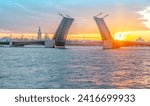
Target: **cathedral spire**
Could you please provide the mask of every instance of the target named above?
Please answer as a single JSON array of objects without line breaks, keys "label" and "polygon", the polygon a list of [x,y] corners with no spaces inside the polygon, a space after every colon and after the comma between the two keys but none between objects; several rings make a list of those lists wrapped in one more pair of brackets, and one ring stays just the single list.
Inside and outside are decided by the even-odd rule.
[{"label": "cathedral spire", "polygon": [[41,29],[39,25],[39,32],[41,32]]},{"label": "cathedral spire", "polygon": [[41,27],[39,26],[38,34],[37,39],[40,40],[42,39],[42,36]]}]

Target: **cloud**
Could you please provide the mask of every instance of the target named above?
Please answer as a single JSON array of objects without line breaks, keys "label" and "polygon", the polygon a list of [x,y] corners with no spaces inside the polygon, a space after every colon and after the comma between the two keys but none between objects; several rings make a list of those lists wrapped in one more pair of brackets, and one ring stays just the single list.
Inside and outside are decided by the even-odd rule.
[{"label": "cloud", "polygon": [[139,12],[142,16],[143,23],[144,23],[147,28],[150,28],[150,6],[146,8],[145,9],[145,10]]},{"label": "cloud", "polygon": [[0,32],[3,33],[12,33],[12,31],[3,29],[0,29]]},{"label": "cloud", "polygon": [[18,9],[21,9],[19,10],[29,15],[40,14],[39,12],[35,11],[32,9],[31,9],[28,7],[24,5],[17,3],[13,3],[14,7]]},{"label": "cloud", "polygon": [[[33,9],[33,8],[29,6],[29,8],[27,5],[23,5],[18,3],[14,3],[14,6],[19,9],[23,12],[27,14],[26,15],[31,17],[35,20],[38,19],[38,21],[40,17],[51,17],[55,15],[52,14],[48,14],[48,13],[43,10],[45,9]],[[42,5],[41,8],[43,7]]]},{"label": "cloud", "polygon": [[[0,0],[0,11],[1,15],[0,22],[0,28],[3,29],[11,30],[15,32],[31,32],[36,31],[35,27],[40,26],[42,27],[42,31],[49,32],[55,32],[55,31],[61,20],[61,17],[58,16],[57,13],[61,13],[65,15],[68,14],[73,17],[75,18],[74,24],[73,25],[71,29],[71,32],[75,32],[79,33],[86,32],[98,32],[97,28],[94,21],[92,17],[101,11],[105,13],[110,13],[110,17],[108,21],[108,24],[114,28],[116,28],[116,31],[121,30],[118,28],[122,27],[122,29],[127,29],[126,27],[134,25],[131,23],[136,23],[137,27],[141,21],[139,21],[137,16],[135,16],[136,11],[138,11],[137,9],[145,7],[145,4],[149,4],[143,2],[147,0],[123,0],[119,1],[109,0]],[[124,21],[126,18],[126,16],[134,17],[132,19],[128,18],[128,22]],[[137,4],[134,7],[133,4]],[[137,19],[138,21],[133,21]]]}]

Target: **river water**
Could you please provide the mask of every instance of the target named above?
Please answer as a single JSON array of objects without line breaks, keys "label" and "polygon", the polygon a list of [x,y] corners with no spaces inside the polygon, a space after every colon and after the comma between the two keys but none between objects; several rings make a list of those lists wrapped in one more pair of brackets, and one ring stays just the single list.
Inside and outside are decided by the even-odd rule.
[{"label": "river water", "polygon": [[100,47],[95,46],[91,47],[78,47],[72,46],[65,49],[61,49],[39,48],[5,48],[1,47],[0,50],[0,88],[3,89],[45,89],[107,89],[136,88],[134,89],[143,88],[150,88],[150,48],[144,47],[136,47],[124,48],[113,50],[104,50]]}]

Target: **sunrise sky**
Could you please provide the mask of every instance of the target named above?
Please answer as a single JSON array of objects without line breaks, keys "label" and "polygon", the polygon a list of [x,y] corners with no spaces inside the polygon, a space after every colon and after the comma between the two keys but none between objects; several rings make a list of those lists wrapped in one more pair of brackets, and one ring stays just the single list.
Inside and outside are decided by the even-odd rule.
[{"label": "sunrise sky", "polygon": [[95,22],[92,17],[101,12],[104,12],[104,15],[109,13],[109,16],[105,20],[109,27],[112,34],[112,35],[119,36],[121,35],[123,38],[123,40],[134,40],[141,36],[141,37],[147,41],[150,41],[150,4],[149,0],[0,0],[0,36],[4,36],[3,35],[7,36],[11,34],[15,35],[19,37],[23,32],[23,34],[31,37],[31,36],[35,36],[35,33],[37,33],[38,27],[41,26],[43,34],[47,32],[50,35],[54,34],[61,20],[61,18],[58,14],[58,13],[67,14],[75,18],[75,20],[71,28],[68,39],[83,39],[83,35],[86,39],[96,40],[100,40],[99,32]]}]

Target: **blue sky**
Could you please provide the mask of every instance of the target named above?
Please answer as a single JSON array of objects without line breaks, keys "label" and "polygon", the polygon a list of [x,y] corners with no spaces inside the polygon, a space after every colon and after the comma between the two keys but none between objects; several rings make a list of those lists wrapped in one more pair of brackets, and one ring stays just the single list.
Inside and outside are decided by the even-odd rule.
[{"label": "blue sky", "polygon": [[[150,4],[149,0],[0,0],[0,33],[10,32],[11,33],[33,33],[37,31],[38,26],[41,26],[43,32],[54,33],[58,25],[61,20],[61,17],[56,13],[68,14],[75,18],[76,20],[73,25],[72,28],[71,32],[74,33],[93,33],[98,31],[96,30],[95,32],[96,26],[96,25],[92,18],[95,15],[102,11],[107,14],[107,13],[110,14],[109,19],[108,17],[107,21],[111,28],[112,27],[116,27],[115,31],[119,31],[116,29],[121,26],[123,30],[132,25],[132,21],[133,20],[128,19],[128,25],[125,20],[128,16],[132,19],[132,18],[136,18],[135,19],[134,25],[137,21],[137,27],[132,29],[132,26],[131,29],[132,30],[137,30],[145,28],[144,24],[137,19],[141,17],[143,17],[138,14],[138,11],[143,11],[146,7],[150,6]],[[90,32],[87,32],[88,29],[90,29]],[[119,15],[120,17],[117,16]]]}]

